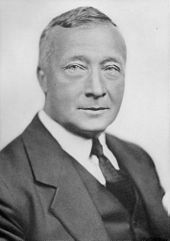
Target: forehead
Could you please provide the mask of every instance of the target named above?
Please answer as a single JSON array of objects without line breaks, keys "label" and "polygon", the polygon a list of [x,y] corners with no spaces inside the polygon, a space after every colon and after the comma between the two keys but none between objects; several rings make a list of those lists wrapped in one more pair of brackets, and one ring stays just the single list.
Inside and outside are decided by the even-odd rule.
[{"label": "forehead", "polygon": [[66,59],[71,58],[78,55],[91,58],[95,58],[95,57],[99,59],[104,57],[111,58],[117,58],[121,59],[124,63],[126,59],[126,48],[124,40],[117,28],[110,24],[101,24],[96,25],[85,25],[73,28],[64,28],[57,26],[51,34],[51,46],[53,47],[54,53],[53,55]]}]

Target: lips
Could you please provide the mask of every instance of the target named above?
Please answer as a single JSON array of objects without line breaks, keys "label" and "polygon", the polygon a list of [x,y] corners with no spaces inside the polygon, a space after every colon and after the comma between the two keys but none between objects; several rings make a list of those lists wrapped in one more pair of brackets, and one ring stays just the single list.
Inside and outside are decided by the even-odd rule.
[{"label": "lips", "polygon": [[98,111],[110,109],[107,107],[83,107],[78,109],[82,110],[86,110],[89,111],[87,110],[94,111]]},{"label": "lips", "polygon": [[90,110],[94,111],[105,110],[109,108],[101,107],[90,107],[86,108],[80,108],[86,110]]}]

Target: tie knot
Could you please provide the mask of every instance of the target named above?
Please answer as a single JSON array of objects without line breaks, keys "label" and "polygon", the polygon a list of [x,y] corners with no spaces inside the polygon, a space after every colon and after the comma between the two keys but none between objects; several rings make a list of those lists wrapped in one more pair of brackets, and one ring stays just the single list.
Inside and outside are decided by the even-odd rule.
[{"label": "tie knot", "polygon": [[102,145],[99,140],[98,138],[93,138],[92,146],[91,155],[96,155],[99,159],[99,157],[103,156],[103,149]]}]

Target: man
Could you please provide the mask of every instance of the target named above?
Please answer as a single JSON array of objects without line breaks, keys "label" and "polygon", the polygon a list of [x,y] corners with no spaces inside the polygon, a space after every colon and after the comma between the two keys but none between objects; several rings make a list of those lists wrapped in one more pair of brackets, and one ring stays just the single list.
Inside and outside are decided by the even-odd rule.
[{"label": "man", "polygon": [[126,56],[126,49],[125,42],[116,25],[106,15],[91,7],[81,7],[65,13],[52,20],[42,34],[40,41],[40,52],[37,73],[40,84],[45,94],[45,101],[44,110],[39,112],[25,131],[2,151],[0,163],[0,240],[27,240],[31,241],[56,240],[104,241],[115,240],[143,240],[152,239],[167,240],[170,236],[170,220],[162,204],[164,192],[161,187],[151,158],[139,147],[135,145],[105,134],[105,129],[113,122],[117,115],[123,98]]}]

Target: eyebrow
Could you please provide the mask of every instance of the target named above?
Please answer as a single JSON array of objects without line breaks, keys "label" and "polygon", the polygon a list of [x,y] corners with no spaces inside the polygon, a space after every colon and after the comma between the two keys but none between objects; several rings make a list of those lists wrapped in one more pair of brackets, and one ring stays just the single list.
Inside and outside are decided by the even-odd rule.
[{"label": "eyebrow", "polygon": [[[107,63],[108,62],[113,62],[117,63],[121,65],[123,63],[123,59],[115,57],[105,57],[104,60],[103,59],[100,63],[100,65],[103,65]],[[74,61],[77,60],[89,63],[88,57],[87,59],[85,56],[81,55],[76,55],[74,56],[73,56],[67,59],[70,61]]]},{"label": "eyebrow", "polygon": [[106,57],[103,61],[102,60],[100,64],[103,65],[107,63],[108,62],[115,62],[121,64],[122,62],[120,58],[112,57]]},{"label": "eyebrow", "polygon": [[88,61],[87,58],[82,55],[76,55],[74,56],[73,56],[69,58],[68,57],[69,61],[71,61],[78,60],[86,62]]}]

